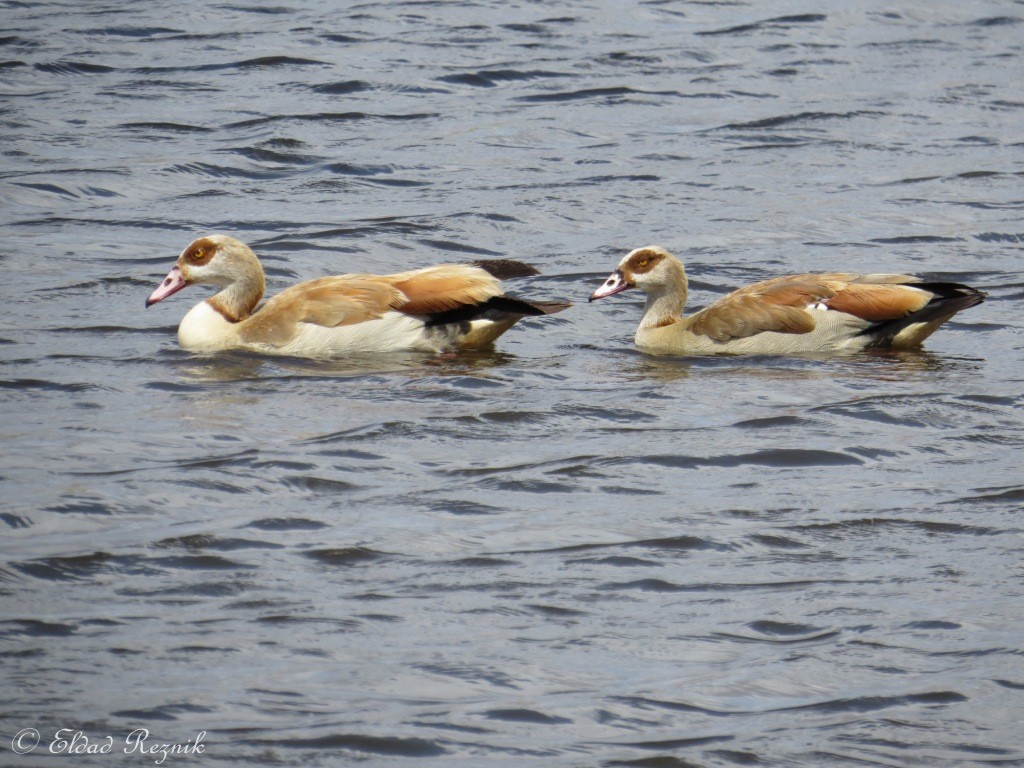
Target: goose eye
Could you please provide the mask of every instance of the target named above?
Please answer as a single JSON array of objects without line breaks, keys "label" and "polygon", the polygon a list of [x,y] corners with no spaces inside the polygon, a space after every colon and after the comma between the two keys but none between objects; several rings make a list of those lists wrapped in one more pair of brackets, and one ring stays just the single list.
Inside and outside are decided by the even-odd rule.
[{"label": "goose eye", "polygon": [[638,263],[638,267],[641,268],[646,268],[649,264],[649,259],[645,257],[641,259],[640,259]]}]

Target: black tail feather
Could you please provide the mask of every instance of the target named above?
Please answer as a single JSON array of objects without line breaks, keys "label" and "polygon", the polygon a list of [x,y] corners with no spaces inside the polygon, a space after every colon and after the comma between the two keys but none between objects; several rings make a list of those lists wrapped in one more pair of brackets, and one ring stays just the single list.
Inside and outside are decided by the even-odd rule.
[{"label": "black tail feather", "polygon": [[495,296],[480,304],[461,306],[454,309],[429,315],[426,323],[428,327],[471,321],[489,312],[501,313],[505,315],[538,316],[553,314],[569,308],[572,304],[568,302],[526,300],[507,296]]},{"label": "black tail feather", "polygon": [[529,300],[505,296],[495,297],[491,302],[495,302],[491,308],[515,314],[521,314],[525,316],[536,316],[554,314],[572,306],[572,302]]},{"label": "black tail feather", "polygon": [[483,269],[496,278],[500,280],[538,275],[540,274],[539,270],[529,264],[509,259],[495,259],[491,260],[480,260],[471,262],[471,265]]},{"label": "black tail feather", "polygon": [[921,282],[908,284],[914,287],[932,292],[936,297],[931,303],[944,299],[953,299],[970,296],[976,297],[975,303],[966,306],[974,306],[982,302],[988,296],[985,292],[964,284],[948,282]]}]

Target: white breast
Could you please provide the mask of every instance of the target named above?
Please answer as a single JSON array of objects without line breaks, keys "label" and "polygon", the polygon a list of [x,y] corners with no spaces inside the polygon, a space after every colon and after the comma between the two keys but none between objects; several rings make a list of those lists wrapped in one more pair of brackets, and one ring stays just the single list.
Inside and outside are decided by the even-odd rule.
[{"label": "white breast", "polygon": [[178,329],[179,342],[182,348],[190,351],[207,352],[217,351],[233,347],[234,326],[204,300],[191,309],[182,320]]}]

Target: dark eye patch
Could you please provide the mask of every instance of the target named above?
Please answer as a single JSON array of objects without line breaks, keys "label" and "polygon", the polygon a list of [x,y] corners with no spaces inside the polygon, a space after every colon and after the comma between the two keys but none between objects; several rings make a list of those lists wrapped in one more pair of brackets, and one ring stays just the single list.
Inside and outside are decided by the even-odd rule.
[{"label": "dark eye patch", "polygon": [[648,271],[660,262],[662,258],[661,254],[648,250],[644,250],[634,255],[631,261],[633,270],[641,273]]},{"label": "dark eye patch", "polygon": [[185,260],[191,265],[196,266],[202,266],[209,262],[212,258],[216,251],[216,244],[211,241],[207,238],[201,238],[193,243],[186,252],[184,256]]}]

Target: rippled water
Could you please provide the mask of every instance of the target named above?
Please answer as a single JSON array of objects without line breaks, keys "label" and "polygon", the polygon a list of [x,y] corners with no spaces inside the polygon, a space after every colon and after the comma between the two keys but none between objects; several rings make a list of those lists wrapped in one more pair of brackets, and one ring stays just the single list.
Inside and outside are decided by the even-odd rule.
[{"label": "rippled water", "polygon": [[[61,727],[119,751],[135,727],[174,744],[205,734],[203,756],[170,755],[165,765],[336,765],[354,762],[483,766],[1024,765],[1021,569],[1024,194],[1023,3],[1017,2],[427,2],[163,5],[159,3],[4,2],[0,48],[0,203],[2,456],[0,460],[0,747],[5,765],[38,765]],[[177,350],[173,329],[202,288],[143,311],[144,299],[192,237],[217,230],[249,241],[267,264],[271,290],[327,273],[394,270],[494,255],[534,262],[545,274],[515,286],[530,295],[579,303],[558,317],[521,322],[488,355],[375,357],[328,364],[238,356],[199,358]],[[697,306],[748,280],[815,268],[918,272],[979,285],[991,298],[939,331],[922,353],[878,353],[834,360],[797,358],[655,359],[630,349],[640,300],[584,301],[626,250],[655,241],[687,259]],[[41,745],[28,757],[11,754],[13,736],[26,727],[39,730]],[[77,755],[68,764],[110,764],[114,757]]]}]

